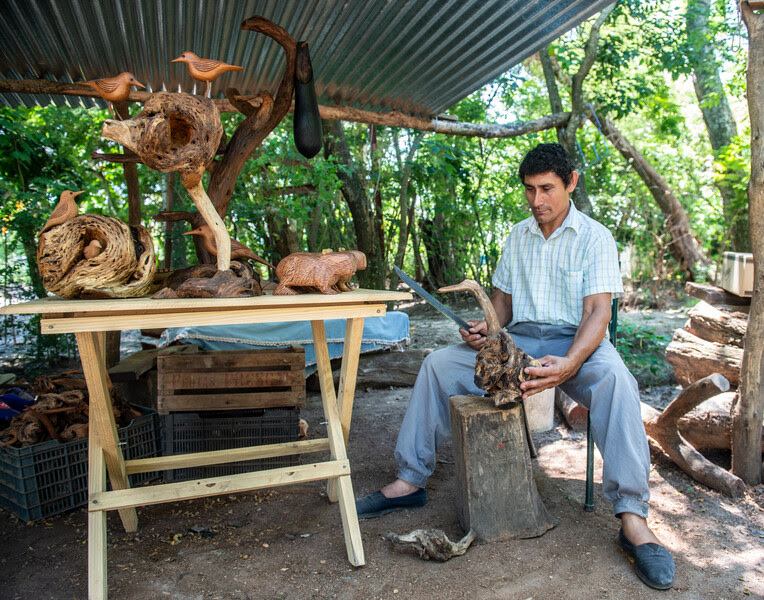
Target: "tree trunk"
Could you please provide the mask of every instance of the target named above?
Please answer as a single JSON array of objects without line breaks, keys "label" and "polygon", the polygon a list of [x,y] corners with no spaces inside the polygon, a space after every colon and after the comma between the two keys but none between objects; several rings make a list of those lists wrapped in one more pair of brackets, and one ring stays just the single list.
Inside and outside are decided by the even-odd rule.
[{"label": "tree trunk", "polygon": [[[695,91],[715,158],[733,142],[733,138],[737,135],[737,127],[729,105],[719,73],[719,64],[714,52],[709,24],[712,0],[696,0],[688,4],[686,19],[688,42],[688,57],[693,70],[693,82]],[[727,171],[715,183],[722,197],[725,220],[729,225],[728,236],[733,251],[746,252],[750,251],[750,241],[748,233],[748,220],[744,208],[744,198],[737,199],[733,182],[744,180],[746,175],[742,170]]]},{"label": "tree trunk", "polygon": [[690,228],[686,212],[669,187],[666,181],[638,150],[634,148],[609,119],[603,115],[599,115],[599,120],[602,127],[602,132],[640,176],[646,185],[666,219],[666,225],[671,237],[670,251],[682,268],[687,272],[690,279],[695,279],[699,265],[705,265],[707,261]]},{"label": "tree trunk", "polygon": [[33,290],[37,298],[45,298],[48,294],[43,283],[43,280],[38,267],[37,260],[37,249],[35,243],[35,235],[32,233],[24,236],[19,230],[19,239],[21,240],[27,264],[27,270],[29,275]]},{"label": "tree trunk", "polygon": [[[141,225],[142,215],[142,206],[139,181],[137,167],[137,163],[124,163],[123,168],[127,191],[128,199],[128,226],[135,226]],[[117,115],[120,119],[125,120],[130,118],[127,101],[114,103],[114,108]],[[125,151],[126,155],[129,152]]]},{"label": "tree trunk", "polygon": [[342,181],[341,191],[352,215],[356,239],[357,249],[365,253],[367,260],[367,268],[357,273],[362,288],[384,289],[385,277],[384,252],[379,245],[373,207],[370,202],[349,150],[342,123],[338,121],[323,121],[325,156],[335,156],[341,168],[337,170],[338,178]]},{"label": "tree trunk", "polygon": [[[557,135],[559,143],[563,146],[570,156],[579,175],[579,182],[572,195],[572,199],[577,209],[586,214],[591,216],[593,212],[586,188],[584,159],[578,146],[577,139],[577,130],[581,127],[585,120],[584,112],[583,83],[596,59],[598,47],[600,29],[615,7],[615,4],[603,9],[592,26],[585,46],[584,57],[575,75],[567,82],[570,86],[571,108],[570,118],[565,125],[557,127]],[[562,110],[562,105],[555,81],[553,68],[548,48],[540,51],[540,56],[546,84],[549,92],[551,106],[553,111]]]},{"label": "tree trunk", "polygon": [[[397,250],[394,260],[395,266],[402,267],[409,236],[412,225],[412,217],[414,212],[416,200],[416,194],[412,194],[411,200],[409,203],[409,186],[410,178],[414,157],[425,134],[424,132],[419,132],[412,142],[407,155],[405,162],[401,171],[401,179],[399,201],[399,233]],[[397,289],[398,279],[397,273],[393,272],[390,277],[390,289],[394,290]]]},{"label": "tree trunk", "polygon": [[746,1],[739,4],[743,19],[747,27],[749,44],[747,82],[747,94],[750,118],[751,136],[751,174],[748,188],[750,236],[754,260],[754,288],[745,346],[745,353],[741,370],[740,400],[733,406],[732,472],[751,485],[762,483],[762,463],[760,450],[762,433],[762,415],[764,411],[764,388],[761,380],[764,375],[764,289],[764,13],[760,12],[755,14]]},{"label": "tree trunk", "polygon": [[[165,221],[164,258],[164,269],[172,269],[173,235],[174,221]],[[174,185],[175,179],[175,173],[167,173],[165,177],[165,186],[166,184],[164,211],[172,211],[173,209],[175,194],[175,189]]]}]

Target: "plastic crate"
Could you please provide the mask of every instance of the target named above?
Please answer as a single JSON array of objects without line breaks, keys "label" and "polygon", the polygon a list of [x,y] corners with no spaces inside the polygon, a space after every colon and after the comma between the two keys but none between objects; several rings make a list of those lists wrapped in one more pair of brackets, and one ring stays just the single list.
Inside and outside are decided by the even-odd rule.
[{"label": "plastic crate", "polygon": [[[222,450],[251,446],[295,441],[299,440],[299,410],[292,408],[269,408],[234,411],[212,411],[197,413],[179,412],[161,416],[163,447],[163,456],[207,451]],[[214,477],[296,465],[299,457],[292,455],[206,466],[169,470],[165,472],[164,481],[178,481]]]},{"label": "plastic crate", "polygon": [[[8,447],[0,449],[0,508],[25,521],[34,521],[59,514],[86,504],[88,497],[88,439],[62,444],[55,440],[20,448]],[[125,427],[118,430],[121,447],[126,460],[158,456],[159,443],[159,429],[158,416],[155,412],[142,409],[146,414],[133,420]],[[136,485],[158,477],[159,473],[142,473],[129,476],[131,485]]]}]

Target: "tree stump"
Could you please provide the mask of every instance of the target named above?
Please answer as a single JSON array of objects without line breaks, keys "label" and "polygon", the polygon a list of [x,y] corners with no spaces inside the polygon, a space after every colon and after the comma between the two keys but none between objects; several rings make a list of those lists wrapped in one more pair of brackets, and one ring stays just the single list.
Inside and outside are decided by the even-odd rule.
[{"label": "tree stump", "polygon": [[533,477],[531,458],[526,439],[522,405],[503,410],[494,407],[490,398],[471,396],[455,396],[450,399],[451,421],[458,486],[457,509],[460,522],[465,532],[472,528],[483,541],[494,541],[538,537],[559,523],[546,508],[539,494]]}]

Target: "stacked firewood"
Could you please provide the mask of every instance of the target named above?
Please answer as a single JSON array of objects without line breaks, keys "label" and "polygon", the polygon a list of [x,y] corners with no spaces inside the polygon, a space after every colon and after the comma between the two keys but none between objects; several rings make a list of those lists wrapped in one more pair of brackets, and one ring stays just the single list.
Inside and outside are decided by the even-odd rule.
[{"label": "stacked firewood", "polygon": [[667,361],[673,366],[677,382],[684,388],[662,413],[643,405],[642,414],[648,436],[681,468],[698,481],[732,496],[740,495],[745,487],[742,481],[731,473],[707,460],[697,449],[731,448],[731,408],[736,397],[736,389],[739,384],[744,342],[748,319],[747,311],[749,299],[739,297],[713,286],[688,283],[686,289],[688,294],[700,298],[701,302],[691,309],[684,329],[676,330],[672,341],[666,351]]},{"label": "stacked firewood", "polygon": [[[10,426],[0,432],[0,447],[5,446],[23,447],[54,439],[64,443],[88,437],[88,395],[85,381],[80,372],[68,371],[57,375],[39,377],[27,386],[27,391],[36,396],[36,402],[11,419]],[[132,419],[137,417],[141,414],[130,406],[120,395],[117,389],[110,385],[114,415],[118,427],[126,426]]]},{"label": "stacked firewood", "polygon": [[[740,379],[740,370],[743,354],[743,344],[748,322],[748,299],[738,297],[711,286],[688,284],[688,292],[701,298],[700,302],[689,311],[689,318],[684,329],[676,330],[673,339],[666,352],[667,361],[673,366],[677,382],[684,387],[712,373],[719,373],[727,379],[732,387],[737,387]],[[730,302],[737,302],[738,306],[731,305]]]}]

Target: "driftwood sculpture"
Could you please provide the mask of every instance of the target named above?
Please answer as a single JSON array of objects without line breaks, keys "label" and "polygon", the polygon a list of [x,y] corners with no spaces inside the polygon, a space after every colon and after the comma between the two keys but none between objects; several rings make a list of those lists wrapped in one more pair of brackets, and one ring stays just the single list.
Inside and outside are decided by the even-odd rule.
[{"label": "driftwood sculpture", "polygon": [[243,67],[232,65],[213,59],[204,59],[199,57],[192,52],[186,51],[177,58],[170,62],[185,62],[190,73],[193,78],[200,81],[206,82],[206,88],[205,97],[210,97],[211,91],[211,82],[216,79],[225,72],[234,71],[243,71]]},{"label": "driftwood sculpture", "polygon": [[273,295],[294,295],[306,290],[315,289],[324,294],[336,294],[340,292],[352,290],[348,284],[350,279],[356,271],[366,268],[366,258],[364,253],[359,251],[325,251],[321,253],[298,252],[291,254],[281,260],[276,268],[276,275],[279,279],[279,283]]},{"label": "driftwood sculpture", "polygon": [[120,298],[142,296],[149,290],[156,267],[152,240],[147,229],[141,226],[130,227],[117,218],[94,214],[85,214],[76,216],[40,234],[37,251],[37,260],[44,287],[52,293],[67,298]]},{"label": "driftwood sculpture", "polygon": [[510,335],[501,328],[494,308],[481,286],[473,280],[467,279],[460,283],[440,288],[437,293],[464,291],[468,291],[474,294],[484,312],[487,325],[487,338],[485,344],[476,357],[475,378],[475,386],[487,391],[497,407],[510,408],[520,402],[523,393],[519,386],[523,382],[533,378],[525,373],[524,369],[530,366],[537,367],[542,366],[538,360],[530,357],[515,346]]},{"label": "driftwood sculpture", "polygon": [[417,529],[408,534],[400,535],[391,532],[386,535],[386,539],[391,542],[398,551],[412,551],[425,560],[433,559],[444,562],[455,556],[462,556],[477,537],[476,533],[471,530],[458,542],[452,542],[442,530]]},{"label": "driftwood sculpture", "polygon": [[215,265],[205,263],[184,269],[176,271],[162,283],[162,288],[151,297],[156,299],[206,297],[246,297],[259,296],[263,294],[259,276],[247,261],[232,261],[230,271],[219,271]]},{"label": "driftwood sculpture", "polygon": [[228,270],[230,263],[230,238],[220,217],[210,201],[201,183],[202,176],[206,168],[214,158],[223,132],[219,112],[211,100],[190,95],[160,92],[155,94],[146,102],[142,111],[131,119],[124,121],[106,120],[102,129],[102,137],[119,143],[135,152],[145,165],[162,172],[178,172],[182,183],[187,189],[198,210],[212,230],[219,253],[217,263],[221,271]]}]

